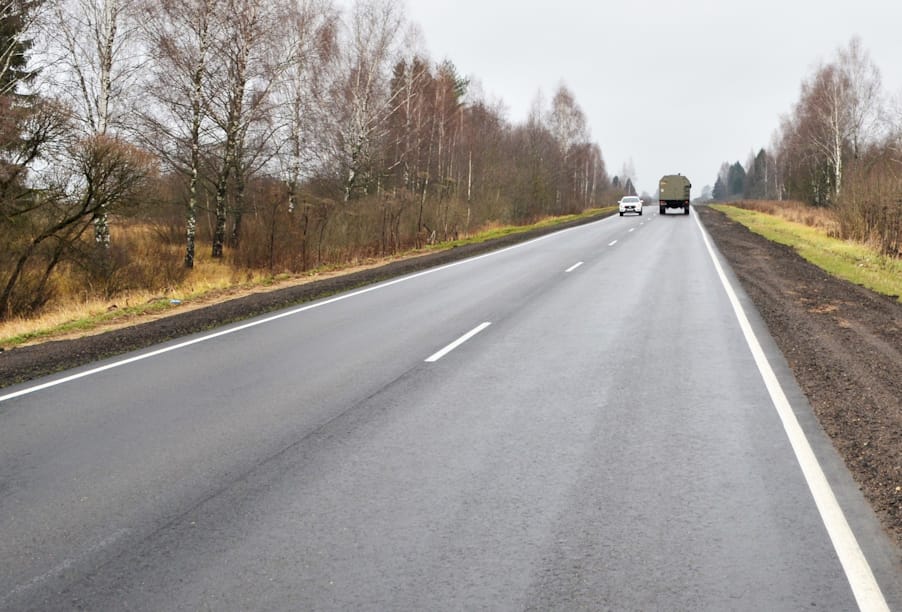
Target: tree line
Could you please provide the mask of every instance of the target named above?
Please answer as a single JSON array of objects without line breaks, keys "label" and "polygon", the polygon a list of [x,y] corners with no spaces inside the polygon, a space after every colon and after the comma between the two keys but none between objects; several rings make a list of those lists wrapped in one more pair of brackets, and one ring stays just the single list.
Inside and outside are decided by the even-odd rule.
[{"label": "tree line", "polygon": [[738,162],[721,165],[711,196],[714,200],[749,199],[796,200],[836,210],[841,237],[875,243],[885,254],[902,256],[902,99],[890,100],[883,90],[880,72],[858,38],[853,38],[847,45],[838,49],[830,60],[821,64],[802,82],[798,99],[789,113],[782,118],[769,147],[749,156],[745,165]]},{"label": "tree line", "polygon": [[132,289],[166,290],[188,277],[202,256],[242,269],[294,272],[453,238],[490,222],[525,223],[547,215],[573,213],[600,204],[612,189],[599,146],[591,140],[584,113],[569,88],[561,84],[547,106],[539,95],[526,122],[510,123],[501,102],[491,103],[450,61],[432,62],[399,1],[359,0],[344,12],[331,0],[0,0],[0,318],[35,313],[60,293],[94,293],[110,296]]}]

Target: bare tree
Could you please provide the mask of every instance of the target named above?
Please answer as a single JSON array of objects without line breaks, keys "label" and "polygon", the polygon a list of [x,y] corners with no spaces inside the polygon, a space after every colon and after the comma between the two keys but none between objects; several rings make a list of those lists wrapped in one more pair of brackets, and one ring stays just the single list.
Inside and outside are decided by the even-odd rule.
[{"label": "bare tree", "polygon": [[879,70],[870,57],[867,51],[863,49],[860,38],[853,37],[847,48],[838,50],[838,66],[849,85],[847,104],[851,147],[853,156],[858,159],[864,146],[874,141],[879,135],[879,122],[883,113],[882,82]]},{"label": "bare tree", "polygon": [[505,154],[509,157],[507,172],[508,179],[504,184],[504,189],[509,192],[512,200],[511,218],[519,222],[531,220],[542,214],[553,214],[560,204],[560,170],[563,165],[560,142],[551,131],[546,122],[549,114],[546,110],[543,96],[540,91],[533,100],[528,118],[525,124],[514,127],[505,143]]},{"label": "bare tree", "polygon": [[400,4],[395,0],[357,0],[351,10],[343,48],[342,66],[344,81],[336,93],[339,114],[337,118],[338,150],[341,165],[344,170],[344,200],[349,200],[364,176],[372,171],[373,156],[378,149],[377,144],[387,128],[387,118],[398,101],[388,88],[390,69],[403,57],[405,20]]},{"label": "bare tree", "polygon": [[273,108],[278,128],[279,151],[278,158],[282,175],[288,191],[288,211],[293,212],[297,207],[298,192],[302,178],[310,175],[323,161],[325,156],[323,136],[327,128],[327,105],[323,103],[327,97],[337,52],[338,14],[329,0],[301,0],[292,6],[287,19],[288,27],[277,52],[285,61],[285,68],[280,74],[275,86]]},{"label": "bare tree", "polygon": [[142,111],[142,144],[156,152],[170,166],[187,177],[188,183],[186,209],[186,246],[184,264],[186,268],[194,268],[196,245],[198,196],[202,158],[202,146],[209,141],[210,123],[207,116],[208,65],[212,42],[222,26],[218,18],[224,0],[147,0],[142,11],[145,33],[153,62],[154,76],[147,91],[155,102]]},{"label": "bare tree", "polygon": [[[49,43],[49,61],[56,68],[44,83],[52,93],[68,101],[72,108],[76,122],[86,136],[106,135],[110,132],[120,133],[130,114],[129,96],[136,88],[142,63],[140,51],[137,47],[137,29],[132,12],[135,0],[49,0],[51,7],[46,16],[45,33]],[[96,213],[94,229],[96,245],[104,249],[109,249],[110,239],[107,208],[102,208]]]},{"label": "bare tree", "polygon": [[565,85],[561,84],[553,97],[547,123],[551,132],[558,141],[562,155],[566,155],[570,148],[588,140],[588,131],[584,113],[577,103],[574,95]]},{"label": "bare tree", "polygon": [[[390,96],[398,102],[392,108],[387,120],[383,174],[392,181],[392,186],[395,190],[394,198],[400,205],[394,210],[389,212],[390,233],[397,235],[400,216],[406,203],[418,201],[418,209],[416,223],[418,244],[422,243],[422,234],[431,234],[432,230],[427,228],[424,218],[426,200],[431,181],[430,167],[434,134],[432,104],[435,100],[435,81],[428,58],[416,56],[407,60],[401,60],[395,64],[390,84]],[[382,199],[384,213],[386,199]],[[383,243],[387,243],[383,229]],[[383,217],[384,229],[386,224]]]},{"label": "bare tree", "polygon": [[887,133],[885,138],[892,155],[892,160],[896,163],[902,165],[902,91],[891,98],[884,110],[884,116]]},{"label": "bare tree", "polygon": [[248,171],[260,167],[259,155],[263,146],[269,143],[274,128],[269,116],[270,95],[278,73],[285,67],[282,58],[275,62],[271,53],[271,36],[282,31],[279,26],[286,14],[285,3],[260,0],[225,0],[223,29],[221,39],[216,41],[213,56],[217,61],[210,65],[211,86],[207,98],[208,114],[220,133],[215,184],[215,223],[212,248],[213,258],[222,258],[225,243],[230,181],[234,183],[233,222],[233,244],[237,242],[243,211],[243,194]]},{"label": "bare tree", "polygon": [[[31,310],[39,306],[45,298],[44,289],[51,274],[67,252],[76,244],[87,229],[95,224],[96,218],[112,204],[133,199],[139,195],[152,167],[152,160],[141,151],[116,139],[101,135],[96,135],[73,145],[66,157],[72,167],[66,167],[66,160],[61,160],[39,190],[27,189],[18,200],[19,206],[10,212],[20,227],[20,236],[12,263],[0,289],[0,318],[10,313],[15,290],[22,279],[28,264],[36,260],[41,262],[36,282],[30,287],[29,296],[19,307]],[[43,147],[60,131],[59,114],[52,109],[33,115],[32,130],[26,148]]]},{"label": "bare tree", "polygon": [[861,148],[873,136],[877,118],[880,113],[880,77],[877,68],[861,48],[860,41],[856,38],[851,41],[848,49],[841,49],[838,53],[837,61],[819,68],[811,80],[802,85],[802,95],[796,112],[800,119],[799,126],[803,137],[808,139],[812,148],[820,154],[830,168],[833,201],[841,194],[846,151],[856,157],[860,154]]},{"label": "bare tree", "polygon": [[418,136],[419,146],[425,149],[425,154],[418,154],[418,167],[420,211],[417,222],[423,227],[423,211],[430,189],[435,195],[435,222],[444,240],[454,233],[453,222],[450,216],[450,203],[455,185],[459,183],[454,177],[456,154],[456,144],[460,141],[463,128],[463,102],[468,82],[457,74],[456,67],[449,61],[444,61],[436,68],[433,74],[426,72],[420,75],[415,103],[416,121],[413,127]]},{"label": "bare tree", "polygon": [[571,198],[580,195],[580,177],[583,173],[583,164],[578,160],[574,163],[574,155],[578,146],[589,141],[588,130],[584,113],[577,103],[574,94],[562,83],[552,99],[551,108],[548,118],[548,125],[552,134],[558,143],[561,159],[561,166],[559,170],[559,185],[556,198],[558,208],[556,212],[563,212],[565,206],[564,197]]}]

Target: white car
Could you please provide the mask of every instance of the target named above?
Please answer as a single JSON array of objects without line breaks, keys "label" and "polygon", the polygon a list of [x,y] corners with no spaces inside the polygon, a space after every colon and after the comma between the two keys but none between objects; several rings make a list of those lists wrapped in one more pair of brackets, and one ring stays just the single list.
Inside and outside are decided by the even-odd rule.
[{"label": "white car", "polygon": [[621,217],[627,212],[631,212],[636,213],[641,216],[642,214],[642,210],[643,200],[636,196],[625,196],[619,200],[619,213]]}]

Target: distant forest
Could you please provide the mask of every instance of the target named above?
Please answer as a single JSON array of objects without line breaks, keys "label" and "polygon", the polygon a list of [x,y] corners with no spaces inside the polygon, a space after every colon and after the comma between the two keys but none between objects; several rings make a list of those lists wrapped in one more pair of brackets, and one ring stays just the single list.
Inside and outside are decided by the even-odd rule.
[{"label": "distant forest", "polygon": [[525,123],[510,123],[501,101],[491,102],[449,61],[436,63],[426,55],[400,3],[390,0],[361,0],[344,12],[331,0],[0,0],[0,319],[35,314],[55,299],[69,295],[113,297],[136,289],[165,292],[191,279],[200,261],[239,270],[292,273],[397,251],[464,235],[488,224],[517,224],[594,207],[614,200],[624,188],[611,186],[600,147],[591,140],[584,113],[571,92],[562,84],[546,106],[539,96]]}]

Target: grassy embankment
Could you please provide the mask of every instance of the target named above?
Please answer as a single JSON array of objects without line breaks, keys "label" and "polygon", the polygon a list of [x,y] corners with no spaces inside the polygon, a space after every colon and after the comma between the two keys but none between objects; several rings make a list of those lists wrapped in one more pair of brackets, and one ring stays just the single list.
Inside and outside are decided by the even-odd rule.
[{"label": "grassy embankment", "polygon": [[616,207],[587,210],[580,214],[546,218],[527,226],[495,226],[487,227],[465,238],[406,251],[389,257],[350,262],[341,266],[330,265],[311,270],[304,274],[269,274],[264,271],[240,270],[200,255],[195,268],[185,282],[162,295],[157,292],[130,292],[110,300],[73,298],[34,318],[18,318],[0,322],[0,346],[7,349],[34,342],[53,339],[75,333],[86,333],[114,326],[126,325],[154,316],[163,316],[187,305],[205,305],[227,300],[241,294],[289,286],[368,267],[375,267],[396,260],[432,252],[486,241],[613,212]]},{"label": "grassy embankment", "polygon": [[767,212],[760,212],[761,206],[751,204],[744,207],[725,205],[713,205],[712,208],[723,212],[752,231],[774,241],[791,247],[805,259],[823,269],[830,274],[880,293],[902,300],[902,259],[889,257],[865,244],[843,240],[833,237],[835,225],[829,212],[816,209],[806,210],[797,206],[789,206],[783,212],[779,206],[766,207]]}]

